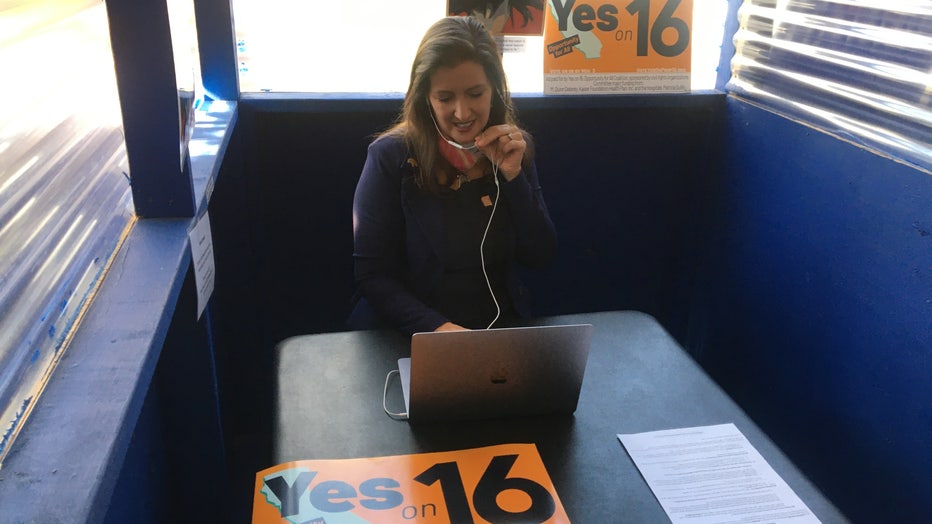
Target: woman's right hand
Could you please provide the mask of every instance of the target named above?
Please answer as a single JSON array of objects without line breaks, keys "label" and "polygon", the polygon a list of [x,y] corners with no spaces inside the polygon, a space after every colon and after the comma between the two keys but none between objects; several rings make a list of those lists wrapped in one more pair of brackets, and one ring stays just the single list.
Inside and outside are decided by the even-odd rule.
[{"label": "woman's right hand", "polygon": [[446,322],[434,330],[435,332],[448,331],[464,331],[468,329],[458,325],[451,322]]}]

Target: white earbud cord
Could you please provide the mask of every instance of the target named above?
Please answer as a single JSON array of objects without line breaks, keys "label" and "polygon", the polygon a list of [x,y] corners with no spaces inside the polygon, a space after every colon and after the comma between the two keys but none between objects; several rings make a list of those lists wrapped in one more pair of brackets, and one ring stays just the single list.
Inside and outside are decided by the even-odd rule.
[{"label": "white earbud cord", "polygon": [[[484,245],[499,202],[500,189],[498,177],[499,166],[492,160],[493,178],[496,188],[496,192],[492,210],[480,244],[480,258],[483,274],[492,299],[496,309],[496,315],[489,324],[486,329],[491,329],[502,313],[490,281],[486,268],[484,253]],[[427,101],[428,109],[428,113],[440,137],[449,144],[459,149],[476,153],[481,155],[481,153],[476,145],[465,146],[454,141],[444,136],[433,114],[433,110],[428,99]]]},{"label": "white earbud cord", "polygon": [[496,188],[496,193],[491,213],[480,244],[480,257],[483,273],[489,290],[496,309],[496,315],[489,324],[486,329],[491,329],[500,316],[501,310],[490,281],[486,268],[484,253],[484,245],[493,219],[496,211],[499,200],[500,190],[498,175],[499,168],[496,162],[492,161],[493,178]]}]

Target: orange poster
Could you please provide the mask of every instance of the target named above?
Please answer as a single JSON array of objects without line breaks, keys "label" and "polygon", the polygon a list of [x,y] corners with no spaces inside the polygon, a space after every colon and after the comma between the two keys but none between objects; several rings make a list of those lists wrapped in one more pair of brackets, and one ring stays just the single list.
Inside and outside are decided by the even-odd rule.
[{"label": "orange poster", "polygon": [[535,445],[531,444],[508,444],[466,450],[370,458],[298,461],[281,464],[257,473],[254,496],[253,523],[350,524],[411,522],[416,523],[470,523],[519,522],[556,524],[569,522]]},{"label": "orange poster", "polygon": [[541,35],[543,30],[543,8],[544,0],[447,0],[447,13],[451,16],[471,16],[481,21],[488,31],[495,35]]},{"label": "orange poster", "polygon": [[690,92],[692,18],[693,0],[548,0],[545,16],[544,39],[544,94],[667,93]]}]

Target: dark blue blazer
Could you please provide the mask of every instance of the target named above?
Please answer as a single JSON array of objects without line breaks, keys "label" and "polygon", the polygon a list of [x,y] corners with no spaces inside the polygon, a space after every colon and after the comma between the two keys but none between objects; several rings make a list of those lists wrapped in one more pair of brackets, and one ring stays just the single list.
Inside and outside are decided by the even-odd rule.
[{"label": "dark blue blazer", "polygon": [[[366,161],[356,188],[353,207],[354,249],[354,268],[357,287],[356,304],[349,320],[350,328],[357,329],[391,326],[408,333],[432,331],[449,320],[423,301],[443,277],[445,240],[441,200],[430,193],[417,187],[414,178],[416,163],[411,157],[403,139],[397,136],[384,136],[370,144]],[[501,201],[505,202],[516,233],[514,259],[506,277],[506,284],[517,313],[525,318],[530,315],[529,295],[517,276],[517,267],[540,268],[550,263],[556,251],[556,233],[543,198],[535,166],[532,162],[510,183],[500,178]]]}]

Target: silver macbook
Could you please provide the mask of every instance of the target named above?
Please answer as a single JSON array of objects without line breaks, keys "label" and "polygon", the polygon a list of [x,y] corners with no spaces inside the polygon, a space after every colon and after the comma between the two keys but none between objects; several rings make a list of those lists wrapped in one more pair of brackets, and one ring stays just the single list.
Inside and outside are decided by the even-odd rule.
[{"label": "silver macbook", "polygon": [[593,326],[589,324],[578,324],[445,332],[419,333],[413,335],[411,343],[411,357],[398,360],[398,371],[407,413],[392,413],[386,408],[388,415],[414,422],[438,420],[461,420],[575,412],[585,371]]}]

